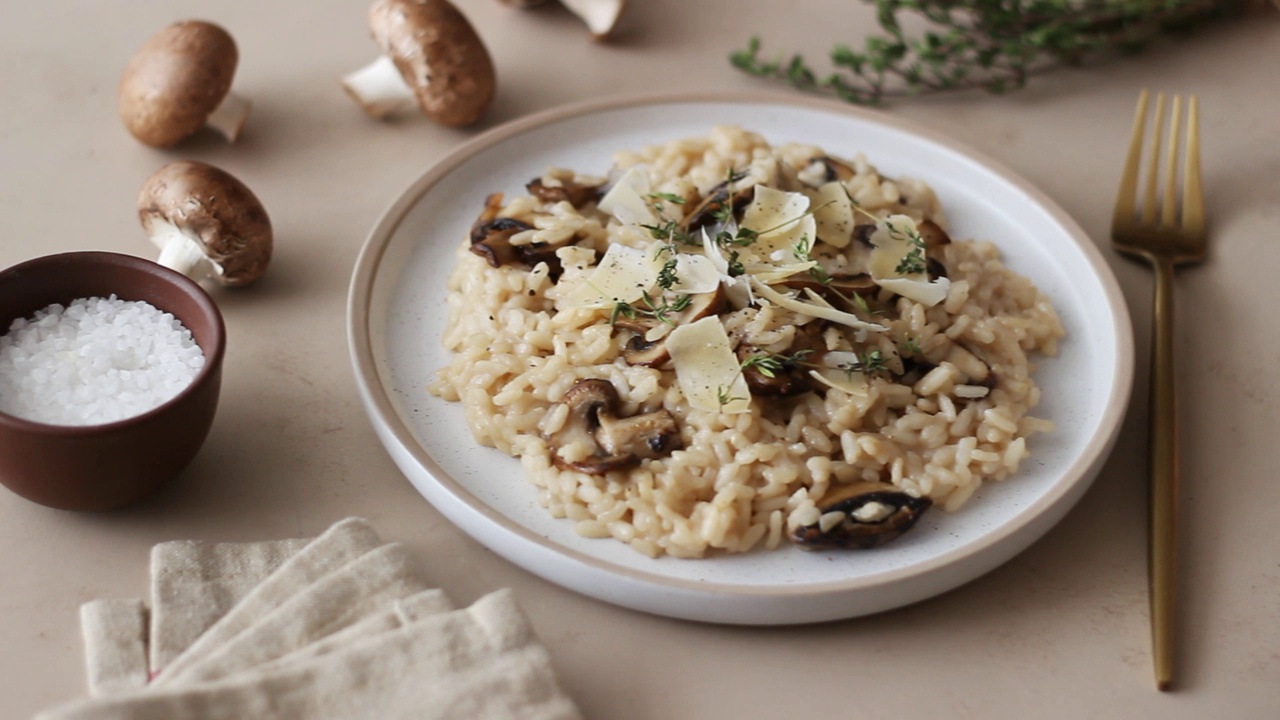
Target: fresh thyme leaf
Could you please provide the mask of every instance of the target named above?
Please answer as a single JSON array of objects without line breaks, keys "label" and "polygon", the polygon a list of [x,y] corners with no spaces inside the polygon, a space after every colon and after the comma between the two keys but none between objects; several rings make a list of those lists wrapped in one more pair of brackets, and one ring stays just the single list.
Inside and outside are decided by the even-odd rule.
[{"label": "fresh thyme leaf", "polygon": [[919,340],[910,336],[906,336],[899,345],[904,354],[911,355],[918,355],[921,351]]},{"label": "fresh thyme leaf", "polygon": [[636,309],[630,304],[623,302],[616,302],[611,311],[609,321],[610,325],[615,325],[619,316],[625,316],[631,319],[636,319]]},{"label": "fresh thyme leaf", "polygon": [[926,271],[926,265],[923,255],[923,251],[918,248],[914,248],[905,255],[895,268],[895,272],[901,275],[906,275],[922,273]]},{"label": "fresh thyme leaf", "polygon": [[737,277],[746,274],[745,266],[740,259],[740,253],[736,250],[732,250],[727,261],[729,277]]},{"label": "fresh thyme leaf", "polygon": [[682,205],[685,203],[685,199],[677,195],[670,193],[655,192],[647,195],[650,200],[657,201],[666,201],[678,205]]},{"label": "fresh thyme leaf", "polygon": [[775,356],[766,354],[757,354],[747,358],[740,364],[743,370],[754,368],[762,375],[771,379],[775,378],[777,373],[782,372],[784,370],[782,360]]},{"label": "fresh thyme leaf", "polygon": [[[734,51],[728,59],[734,67],[750,75],[782,81],[800,90],[829,94],[854,104],[881,104],[886,98],[978,89],[998,93],[1024,86],[1031,76],[1059,67],[1135,52],[1161,36],[1206,27],[1206,21],[1241,14],[1251,8],[1251,0],[1166,0],[1157,4],[1142,0],[1022,0],[1012,3],[1001,0],[867,0],[875,5],[881,33],[866,37],[860,49],[838,44],[829,54],[830,73],[816,70],[800,55],[763,57],[760,37],[751,37],[745,49]],[[911,35],[903,30],[904,18],[917,32]]]},{"label": "fresh thyme leaf", "polygon": [[717,386],[717,399],[721,407],[722,407],[736,400],[745,400],[746,398],[730,396],[731,388],[724,386]]},{"label": "fresh thyme leaf", "polygon": [[657,277],[657,282],[659,286],[665,290],[669,289],[677,282],[676,271],[678,260],[673,251],[672,257],[665,262]]}]

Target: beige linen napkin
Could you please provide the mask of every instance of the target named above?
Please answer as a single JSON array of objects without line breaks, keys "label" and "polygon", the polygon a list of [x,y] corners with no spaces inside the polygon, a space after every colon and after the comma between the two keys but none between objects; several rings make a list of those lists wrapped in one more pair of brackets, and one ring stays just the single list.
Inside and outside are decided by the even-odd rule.
[{"label": "beige linen napkin", "polygon": [[[335,524],[319,536],[308,542],[277,567],[276,572],[257,578],[258,582],[234,606],[224,610],[224,614],[204,632],[180,646],[172,642],[163,662],[153,651],[151,668],[157,685],[162,685],[240,633],[305,587],[382,544],[375,530],[363,519],[349,518]],[[172,653],[176,648],[181,654]]]},{"label": "beige linen napkin", "polygon": [[149,678],[147,652],[147,609],[142,599],[103,599],[89,602],[81,606],[80,611],[89,693],[94,696],[101,696],[146,686]]},{"label": "beige linen napkin", "polygon": [[212,625],[305,544],[305,539],[243,543],[213,543],[197,541],[178,541],[162,543],[153,547],[151,555],[151,619],[149,637],[149,663],[152,670],[162,668],[187,648]]},{"label": "beige linen napkin", "polygon": [[155,688],[177,686],[212,680],[268,662],[318,641],[363,619],[391,607],[394,602],[429,589],[429,585],[402,545],[393,542],[368,552],[315,582],[301,588],[282,604],[265,613],[261,618],[234,637],[178,670],[162,673],[151,685]]},{"label": "beige linen napkin", "polygon": [[334,720],[397,719],[577,720],[582,716],[557,683],[548,655],[507,590],[481,598],[468,609],[428,616],[401,628],[370,637],[327,654],[221,680],[184,687],[142,690],[107,698],[73,703],[40,715],[37,720],[254,720],[330,719]]},{"label": "beige linen napkin", "polygon": [[453,611],[457,609],[441,589],[431,589],[395,602],[389,607],[326,637],[269,662],[247,669],[248,673],[265,672],[293,663],[322,656],[341,650],[367,638],[397,629],[427,617]]}]

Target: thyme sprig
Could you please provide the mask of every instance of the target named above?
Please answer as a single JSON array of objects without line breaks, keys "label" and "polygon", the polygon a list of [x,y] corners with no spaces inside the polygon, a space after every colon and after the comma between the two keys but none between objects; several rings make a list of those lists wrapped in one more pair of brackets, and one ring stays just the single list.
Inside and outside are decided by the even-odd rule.
[{"label": "thyme sprig", "polygon": [[[882,33],[865,38],[861,51],[839,44],[830,53],[831,71],[825,74],[811,66],[801,54],[771,59],[761,58],[761,38],[752,36],[746,48],[730,54],[731,65],[751,75],[783,81],[798,89],[833,95],[851,103],[873,105],[892,97],[977,89],[1000,93],[1024,86],[1030,77],[1056,67],[1078,64],[1110,55],[1138,51],[1162,35],[1204,27],[1204,21],[1242,12],[1257,2],[1243,0],[983,0],[867,0],[873,4]],[[927,29],[909,36],[902,28],[903,15],[920,15]]]}]

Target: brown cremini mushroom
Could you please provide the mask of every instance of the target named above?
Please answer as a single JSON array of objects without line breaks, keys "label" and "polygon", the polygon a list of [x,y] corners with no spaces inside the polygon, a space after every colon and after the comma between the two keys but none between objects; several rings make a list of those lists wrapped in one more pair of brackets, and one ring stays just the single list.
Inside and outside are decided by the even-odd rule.
[{"label": "brown cremini mushroom", "polygon": [[933,502],[927,497],[915,497],[891,484],[875,482],[861,482],[832,488],[819,504],[820,518],[816,523],[796,527],[790,535],[791,541],[807,549],[871,549],[892,541],[912,528]]},{"label": "brown cremini mushroom", "polygon": [[[669,412],[661,409],[628,417],[618,417],[619,396],[611,383],[602,379],[586,379],[579,381],[567,391],[562,403],[568,407],[568,417],[560,430],[546,438],[551,446],[553,463],[559,468],[593,474],[599,474],[636,465],[642,460],[665,456],[682,445],[676,421]],[[581,442],[592,449],[591,455],[570,462],[561,455],[561,448]]]},{"label": "brown cremini mushroom", "polygon": [[273,239],[271,223],[262,203],[243,183],[219,168],[193,161],[178,161],[162,167],[145,182],[139,194],[138,212],[141,223],[152,243],[160,248],[159,263],[199,280],[210,278],[225,286],[244,286],[264,275],[272,255]]},{"label": "brown cremini mushroom", "polygon": [[141,142],[154,147],[168,147],[188,138],[207,124],[234,142],[249,113],[250,102],[230,91],[238,61],[238,51],[233,38],[221,27],[204,21],[182,21],[169,26],[152,36],[129,61],[122,75],[117,94],[117,106],[119,114],[129,132]]},{"label": "brown cremini mushroom", "polygon": [[384,55],[371,64],[344,77],[341,85],[370,116],[380,118],[418,106],[427,117],[447,126],[464,126],[477,122],[490,105],[496,89],[496,73],[489,53],[467,18],[448,0],[375,0],[369,11],[369,25],[373,38]]}]

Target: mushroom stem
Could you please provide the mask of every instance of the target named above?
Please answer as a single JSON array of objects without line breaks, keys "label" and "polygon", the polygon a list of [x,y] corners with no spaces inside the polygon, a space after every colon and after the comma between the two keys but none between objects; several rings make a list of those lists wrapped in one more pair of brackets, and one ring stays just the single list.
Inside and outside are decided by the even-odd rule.
[{"label": "mushroom stem", "polygon": [[608,39],[626,5],[626,0],[561,0],[563,5],[582,20],[591,32],[593,39],[599,41]]},{"label": "mushroom stem", "polygon": [[411,109],[417,106],[417,99],[412,89],[404,80],[394,62],[390,57],[384,55],[366,66],[343,77],[341,83],[344,89],[361,107],[367,114],[376,119],[380,119],[390,114]]},{"label": "mushroom stem", "polygon": [[247,120],[252,104],[250,100],[233,92],[228,92],[222,102],[212,112],[206,120],[206,125],[214,129],[225,137],[228,142],[234,143]]},{"label": "mushroom stem", "polygon": [[216,273],[216,266],[208,258],[205,251],[197,241],[187,235],[170,222],[154,221],[151,226],[150,241],[161,250],[157,263],[198,280]]}]

